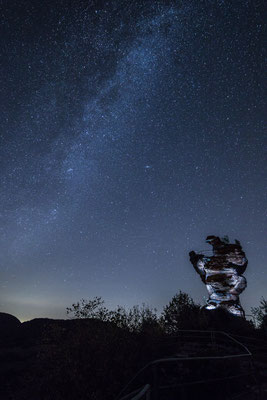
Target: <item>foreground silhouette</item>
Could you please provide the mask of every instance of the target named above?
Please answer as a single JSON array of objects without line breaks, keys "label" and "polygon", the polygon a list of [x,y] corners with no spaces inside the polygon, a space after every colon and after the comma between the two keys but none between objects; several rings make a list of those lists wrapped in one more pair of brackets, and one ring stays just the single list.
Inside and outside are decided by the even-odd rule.
[{"label": "foreground silhouette", "polygon": [[[98,318],[84,318],[64,320],[38,319],[22,323],[15,318],[0,315],[0,366],[1,370],[0,381],[0,399],[26,400],[64,400],[110,400],[116,399],[119,393],[136,374],[143,367],[154,360],[170,357],[203,356],[235,352],[234,347],[225,343],[221,346],[208,334],[209,339],[203,346],[200,338],[192,335],[188,338],[183,330],[192,330],[197,334],[196,330],[213,331],[225,331],[234,335],[250,338],[249,348],[253,348],[254,360],[261,373],[257,378],[263,382],[267,364],[267,358],[262,341],[265,337],[263,329],[257,329],[248,321],[235,317],[221,310],[208,311],[200,309],[187,294],[180,292],[167,305],[160,316],[143,306],[128,312],[122,307],[112,312],[106,309],[107,314],[98,314]],[[185,361],[181,364],[165,365],[161,372],[159,379],[170,384],[179,372],[179,379],[202,379],[203,374],[213,377],[223,372],[233,376],[250,370],[245,363],[219,360],[215,363],[199,361],[193,365]],[[99,298],[84,303],[95,307],[87,307],[92,316],[104,309],[103,301]],[[207,400],[212,394],[213,386],[202,384],[201,390]],[[184,390],[184,398],[194,399],[194,390],[199,395],[199,387]],[[220,399],[229,392],[229,385],[220,384]],[[235,381],[235,390],[244,389],[244,380]],[[248,378],[245,382],[253,392],[257,385]],[[145,381],[148,376],[141,376]],[[79,303],[80,309],[83,303]],[[108,316],[113,320],[107,320]],[[209,346],[211,339],[213,344]]]}]

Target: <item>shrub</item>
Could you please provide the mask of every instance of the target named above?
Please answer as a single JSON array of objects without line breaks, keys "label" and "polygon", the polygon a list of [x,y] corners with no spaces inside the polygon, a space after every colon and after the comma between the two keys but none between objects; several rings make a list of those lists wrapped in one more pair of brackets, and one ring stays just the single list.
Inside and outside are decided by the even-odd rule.
[{"label": "shrub", "polygon": [[256,325],[261,329],[263,329],[267,334],[267,300],[266,300],[262,297],[260,301],[260,305],[257,307],[255,307],[251,308],[252,315],[253,315],[256,321]]},{"label": "shrub", "polygon": [[198,328],[199,324],[199,315],[200,305],[194,303],[193,299],[187,294],[181,291],[174,296],[167,306],[164,307],[160,320],[162,326],[164,330],[167,334],[175,334],[178,330],[183,329],[194,329]]}]

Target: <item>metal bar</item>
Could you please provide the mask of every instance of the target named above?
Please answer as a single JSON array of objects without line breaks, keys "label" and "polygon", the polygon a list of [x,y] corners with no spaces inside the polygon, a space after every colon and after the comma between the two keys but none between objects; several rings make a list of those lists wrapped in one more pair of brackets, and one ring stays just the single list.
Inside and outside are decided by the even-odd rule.
[{"label": "metal bar", "polygon": [[119,399],[122,400],[126,400],[130,398],[131,398],[131,396],[138,394],[142,388],[139,388],[135,390],[126,395]]},{"label": "metal bar", "polygon": [[159,359],[153,361],[147,365],[147,367],[158,363],[170,362],[186,361],[199,360],[220,360],[237,358],[244,357],[251,357],[251,354],[236,354],[238,355],[220,356],[206,356],[200,357],[202,356],[196,357],[184,357],[178,358],[174,357]]},{"label": "metal bar", "polygon": [[181,383],[172,385],[168,385],[160,386],[160,389],[165,389],[179,387],[186,386],[190,386],[199,384],[210,383],[220,381],[233,379],[245,376],[249,376],[254,374],[252,373],[248,373],[244,374],[241,374],[220,378],[209,379],[197,381]]},{"label": "metal bar", "polygon": [[[248,353],[246,354],[251,354],[247,347],[232,336],[226,333],[227,332],[219,331],[214,331],[210,330],[206,331],[198,330],[182,330],[179,332],[191,333],[195,333],[195,332],[209,334],[213,334],[215,335],[220,334],[223,336],[225,336],[236,343],[241,347]],[[179,337],[181,336],[177,336],[177,338]]]},{"label": "metal bar", "polygon": [[[128,383],[118,395],[117,399],[119,399],[121,395],[130,385],[143,371],[160,363],[173,362],[187,361],[200,360],[216,360],[231,359],[245,357],[251,357],[252,355],[248,348],[246,346],[230,335],[222,331],[214,331],[192,330],[184,330],[179,333],[201,333],[209,336],[213,334],[215,340],[215,336],[219,334],[229,339],[237,344],[243,349],[245,350],[245,353],[238,354],[225,356],[217,356],[195,357],[183,357],[179,358],[175,357],[160,359],[155,360],[151,362],[146,365],[140,370],[137,373]],[[180,334],[177,338],[181,338]]]},{"label": "metal bar", "polygon": [[151,400],[151,387],[149,384],[149,388],[146,393],[146,400]]},{"label": "metal bar", "polygon": [[[140,400],[144,394],[148,393],[150,390],[150,385],[148,384],[146,384],[142,390],[134,397],[130,400]],[[146,397],[147,399],[147,396]]]},{"label": "metal bar", "polygon": [[158,400],[159,398],[159,390],[158,373],[158,369],[157,364],[154,364],[152,368],[153,370],[153,379],[152,396],[153,400]]}]

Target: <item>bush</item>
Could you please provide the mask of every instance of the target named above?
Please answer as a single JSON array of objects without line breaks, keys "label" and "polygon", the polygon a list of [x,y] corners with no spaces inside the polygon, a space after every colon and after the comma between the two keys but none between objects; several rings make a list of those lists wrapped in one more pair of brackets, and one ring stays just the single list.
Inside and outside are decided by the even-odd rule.
[{"label": "bush", "polygon": [[110,313],[108,309],[104,306],[104,299],[103,301],[101,297],[95,297],[91,300],[89,300],[81,299],[80,302],[74,303],[73,303],[71,307],[67,307],[67,314],[72,314],[74,319],[75,318],[80,319],[87,318],[98,319],[102,321],[108,321],[110,317]]},{"label": "bush", "polygon": [[110,322],[114,324],[118,327],[133,332],[138,333],[149,330],[158,329],[159,325],[158,317],[156,313],[158,311],[144,304],[140,308],[137,304],[128,310],[121,306],[119,306],[114,310],[108,310],[104,305],[104,300],[100,297],[95,297],[91,300],[80,299],[80,302],[74,303],[71,307],[67,308],[67,314],[72,315],[73,318],[81,319],[88,318],[97,319],[106,322]]},{"label": "bush", "polygon": [[181,291],[174,296],[167,306],[164,307],[160,320],[160,322],[164,330],[168,334],[176,334],[178,330],[185,329],[197,329],[199,326],[199,315],[200,305],[194,303],[193,299],[187,294]]},{"label": "bush", "polygon": [[260,301],[260,303],[259,307],[255,307],[251,308],[252,315],[253,315],[256,321],[256,325],[261,329],[263,329],[267,334],[267,300],[266,300],[262,297]]}]

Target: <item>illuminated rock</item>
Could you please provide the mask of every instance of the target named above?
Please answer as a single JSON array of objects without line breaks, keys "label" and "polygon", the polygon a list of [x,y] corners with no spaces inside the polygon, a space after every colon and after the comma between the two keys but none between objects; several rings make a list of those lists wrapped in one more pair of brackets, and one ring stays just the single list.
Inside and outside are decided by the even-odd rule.
[{"label": "illuminated rock", "polygon": [[237,316],[244,317],[244,312],[239,300],[239,296],[247,286],[246,278],[242,275],[247,267],[248,261],[239,241],[235,240],[235,244],[230,244],[227,236],[221,239],[215,236],[208,236],[205,241],[213,246],[213,255],[209,257],[205,255],[196,253],[192,250],[189,254],[191,262],[205,284],[209,294],[209,298],[205,307],[208,310],[212,310],[219,307],[225,309],[232,314]]}]

